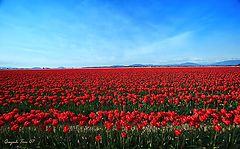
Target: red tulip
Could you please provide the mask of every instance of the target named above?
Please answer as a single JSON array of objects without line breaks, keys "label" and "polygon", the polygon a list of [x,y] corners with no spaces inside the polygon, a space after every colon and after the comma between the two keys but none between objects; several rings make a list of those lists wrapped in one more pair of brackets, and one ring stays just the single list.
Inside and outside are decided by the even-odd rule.
[{"label": "red tulip", "polygon": [[19,126],[20,125],[16,124],[12,126],[11,129],[13,131],[18,131],[19,130]]},{"label": "red tulip", "polygon": [[126,138],[127,137],[127,133],[126,132],[122,132],[121,135],[122,138]]},{"label": "red tulip", "polygon": [[53,133],[53,128],[52,127],[48,127],[47,130],[47,132],[51,133],[52,131]]},{"label": "red tulip", "polygon": [[240,115],[236,115],[234,118],[234,122],[237,126],[238,125],[240,124]]},{"label": "red tulip", "polygon": [[92,111],[89,115],[89,116],[91,119],[95,119],[96,118],[96,114],[93,112]]},{"label": "red tulip", "polygon": [[63,131],[65,134],[69,132],[70,130],[69,126],[68,125],[64,125],[63,130]]},{"label": "red tulip", "polygon": [[53,119],[52,122],[52,126],[57,126],[58,124],[58,120],[57,119]]},{"label": "red tulip", "polygon": [[14,117],[10,114],[3,114],[3,119],[4,117],[5,121],[9,121]]},{"label": "red tulip", "polygon": [[105,127],[109,130],[112,129],[113,125],[113,123],[111,122],[105,121],[104,123]]},{"label": "red tulip", "polygon": [[174,132],[176,137],[180,136],[181,134],[182,136],[182,130],[176,129]]},{"label": "red tulip", "polygon": [[40,125],[40,121],[35,119],[32,120],[34,126],[39,126]]},{"label": "red tulip", "polygon": [[215,124],[214,129],[216,132],[221,132],[222,131],[222,127],[220,125],[216,125]]},{"label": "red tulip", "polygon": [[96,143],[97,142],[100,142],[102,139],[101,135],[99,133],[95,138]]},{"label": "red tulip", "polygon": [[28,121],[25,121],[24,123],[24,127],[28,127],[32,124]]}]

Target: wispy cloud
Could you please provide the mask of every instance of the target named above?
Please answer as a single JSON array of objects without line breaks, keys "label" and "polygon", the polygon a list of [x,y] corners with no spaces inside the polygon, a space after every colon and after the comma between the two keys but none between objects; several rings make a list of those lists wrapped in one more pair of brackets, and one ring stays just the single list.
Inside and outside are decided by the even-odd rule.
[{"label": "wispy cloud", "polygon": [[154,41],[149,43],[144,46],[137,47],[136,49],[130,50],[125,52],[126,59],[133,59],[137,57],[143,57],[147,55],[151,55],[154,57],[161,57],[161,58],[165,57],[165,58],[170,56],[171,53],[175,55],[176,54],[183,52],[184,48],[187,48],[191,43],[194,32],[192,31],[188,31],[186,32],[180,33],[171,37],[168,37],[164,39],[158,41]]}]

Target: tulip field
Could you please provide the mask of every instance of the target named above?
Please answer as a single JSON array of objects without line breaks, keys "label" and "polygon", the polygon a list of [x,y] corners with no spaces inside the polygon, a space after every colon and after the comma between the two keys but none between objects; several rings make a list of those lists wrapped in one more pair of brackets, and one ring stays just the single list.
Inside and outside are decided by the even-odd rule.
[{"label": "tulip field", "polygon": [[71,69],[27,70],[0,70],[0,148],[126,148],[229,148],[240,148],[240,67],[171,67],[167,68],[99,68]]}]

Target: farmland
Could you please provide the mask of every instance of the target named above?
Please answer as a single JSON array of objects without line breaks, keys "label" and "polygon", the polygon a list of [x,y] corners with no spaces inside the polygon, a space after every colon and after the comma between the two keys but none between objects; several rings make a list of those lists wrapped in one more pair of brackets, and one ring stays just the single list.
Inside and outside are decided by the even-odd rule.
[{"label": "farmland", "polygon": [[0,146],[16,148],[16,147],[25,148],[41,148],[45,147],[56,148],[191,148],[202,147],[211,148],[215,147],[220,148],[240,147],[240,67],[186,67],[184,68],[131,68],[97,69],[27,70],[0,70]]}]

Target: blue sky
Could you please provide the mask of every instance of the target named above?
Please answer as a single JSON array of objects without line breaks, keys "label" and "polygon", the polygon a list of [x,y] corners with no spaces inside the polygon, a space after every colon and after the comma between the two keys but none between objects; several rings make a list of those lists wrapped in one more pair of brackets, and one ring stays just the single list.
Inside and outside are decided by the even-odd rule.
[{"label": "blue sky", "polygon": [[240,59],[240,0],[124,0],[0,0],[0,66],[23,67],[31,67],[35,66],[46,67],[56,67],[60,66],[71,67],[115,65],[119,64],[124,65],[139,63],[144,64],[165,64],[186,62],[209,63],[229,59]]}]

